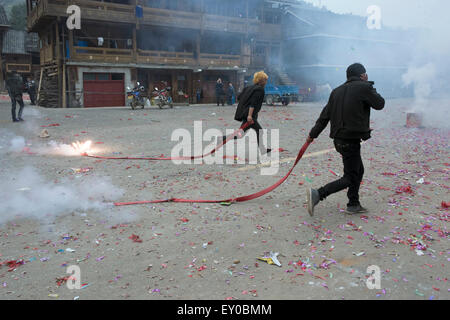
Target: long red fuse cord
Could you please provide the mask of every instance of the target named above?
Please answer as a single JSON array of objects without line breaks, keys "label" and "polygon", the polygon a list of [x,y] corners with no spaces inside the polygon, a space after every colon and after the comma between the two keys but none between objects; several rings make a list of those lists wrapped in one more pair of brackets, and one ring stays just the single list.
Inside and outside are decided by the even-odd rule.
[{"label": "long red fuse cord", "polygon": [[[244,196],[222,200],[197,200],[174,198],[158,200],[127,202],[121,202],[113,203],[118,206],[159,203],[172,202],[195,203],[232,203],[249,201],[260,197],[272,191],[278,187],[289,177],[293,170],[300,160],[308,147],[311,143],[307,142],[301,148],[293,165],[286,175],[281,179],[271,186],[256,193]],[[224,141],[218,145],[215,149],[204,155],[185,157],[170,157],[166,158],[160,157],[110,157],[90,155],[86,153],[81,154],[84,156],[92,158],[111,160],[191,160],[199,158],[203,158],[214,153],[230,140],[236,136],[239,131],[245,129],[253,123],[247,122],[237,130]]]}]

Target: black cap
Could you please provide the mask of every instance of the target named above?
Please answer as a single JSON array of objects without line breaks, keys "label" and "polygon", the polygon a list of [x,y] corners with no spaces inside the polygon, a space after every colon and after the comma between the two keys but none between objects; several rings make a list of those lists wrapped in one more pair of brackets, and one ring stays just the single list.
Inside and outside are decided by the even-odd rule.
[{"label": "black cap", "polygon": [[366,71],[365,67],[362,64],[358,63],[354,63],[347,68],[347,78],[349,78],[355,76],[359,77],[361,75],[367,72]]}]

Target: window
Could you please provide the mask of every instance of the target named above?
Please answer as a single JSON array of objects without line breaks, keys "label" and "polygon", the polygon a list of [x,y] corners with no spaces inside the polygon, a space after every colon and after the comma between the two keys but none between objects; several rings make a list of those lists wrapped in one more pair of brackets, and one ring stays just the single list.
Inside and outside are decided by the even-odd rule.
[{"label": "window", "polygon": [[89,81],[108,81],[113,80],[117,81],[124,80],[124,74],[122,73],[83,73],[83,79]]},{"label": "window", "polygon": [[96,80],[95,73],[84,73],[83,75],[83,79],[86,80]]},{"label": "window", "polygon": [[111,80],[124,80],[124,74],[122,73],[112,73],[111,76]]},{"label": "window", "polygon": [[97,80],[109,80],[109,78],[110,74],[103,73],[99,73],[98,75],[97,73]]}]

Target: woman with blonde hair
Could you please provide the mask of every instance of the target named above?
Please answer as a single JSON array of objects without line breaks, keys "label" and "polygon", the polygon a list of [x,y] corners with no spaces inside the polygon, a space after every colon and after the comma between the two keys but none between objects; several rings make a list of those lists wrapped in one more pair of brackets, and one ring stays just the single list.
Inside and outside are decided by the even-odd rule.
[{"label": "woman with blonde hair", "polygon": [[[258,147],[260,144],[260,135],[262,128],[258,122],[258,114],[262,106],[264,100],[265,92],[265,87],[267,83],[268,79],[268,75],[263,71],[259,71],[254,74],[253,81],[254,85],[246,87],[238,97],[239,103],[235,115],[235,120],[240,121],[244,124],[248,122],[253,123],[244,130],[245,131],[251,128],[256,131],[257,137]],[[272,150],[263,148],[263,152],[268,153]]]}]

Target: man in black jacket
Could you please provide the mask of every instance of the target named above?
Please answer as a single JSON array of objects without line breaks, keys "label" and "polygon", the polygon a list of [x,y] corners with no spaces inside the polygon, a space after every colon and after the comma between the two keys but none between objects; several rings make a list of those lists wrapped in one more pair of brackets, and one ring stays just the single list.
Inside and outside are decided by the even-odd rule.
[{"label": "man in black jacket", "polygon": [[[15,122],[23,121],[22,116],[24,105],[23,99],[22,97],[24,84],[22,78],[17,72],[13,72],[6,80],[6,86],[11,100],[12,106],[11,112],[12,114],[12,121]],[[16,103],[18,103],[20,107],[17,118],[16,115]]]},{"label": "man in black jacket", "polygon": [[311,142],[319,136],[329,122],[331,123],[330,138],[334,139],[334,144],[337,151],[342,155],[344,167],[344,173],[343,177],[316,190],[311,188],[307,190],[307,198],[308,212],[312,216],[316,205],[330,195],[348,188],[347,195],[349,199],[347,206],[347,213],[363,213],[368,211],[359,203],[359,189],[364,173],[364,168],[360,151],[360,144],[362,140],[369,140],[371,131],[370,126],[370,109],[380,110],[384,109],[385,101],[373,86],[374,82],[370,82],[363,65],[356,63],[347,68],[347,81],[342,85],[332,91],[327,104],[322,111],[319,118],[309,134],[306,142]]},{"label": "man in black jacket", "polygon": [[219,78],[216,83],[216,85],[215,89],[217,106],[219,106],[219,104],[223,104],[221,105],[224,106],[224,98],[223,100],[224,91],[223,84],[221,78]]}]

